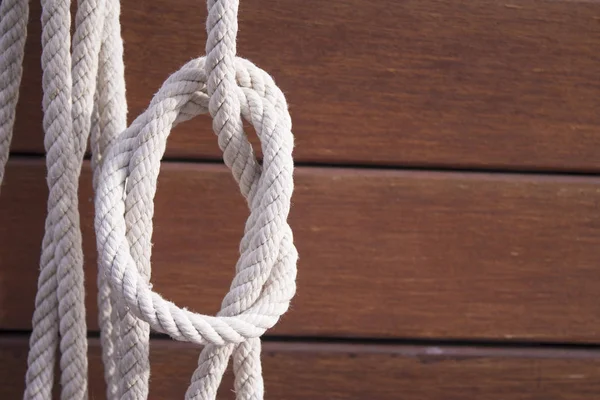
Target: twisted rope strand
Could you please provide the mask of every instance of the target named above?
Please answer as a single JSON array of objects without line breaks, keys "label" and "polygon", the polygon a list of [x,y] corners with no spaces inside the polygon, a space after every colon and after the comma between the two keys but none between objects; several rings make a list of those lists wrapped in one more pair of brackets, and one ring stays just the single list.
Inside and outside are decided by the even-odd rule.
[{"label": "twisted rope strand", "polygon": [[[297,254],[287,220],[293,188],[293,174],[291,121],[284,96],[267,74],[246,60],[236,58],[238,0],[208,0],[206,57],[191,61],[170,77],[152,100],[149,108],[127,128],[122,41],[120,37],[119,0],[78,0],[72,57],[69,53],[70,0],[42,0],[42,52],[44,124],[49,197],[28,363],[24,399],[51,399],[56,351],[60,338],[61,399],[87,399],[87,350],[83,280],[83,259],[77,195],[79,175],[90,132],[99,260],[98,288],[99,318],[108,399],[145,399],[148,395],[149,364],[148,353],[150,327],[178,339],[205,345],[185,399],[214,399],[230,356],[234,357],[235,388],[238,399],[263,399],[264,393],[260,362],[260,335],[275,324],[286,311],[295,292]],[[235,276],[216,318],[184,310],[152,291],[150,283],[151,238],[157,180],[171,127],[208,111],[213,118],[213,128],[224,158],[251,210],[244,229]],[[7,0],[0,3],[0,47],[3,51],[0,80],[0,183],[3,176],[14,120],[23,54],[28,9],[27,1]],[[243,129],[242,118],[252,124],[261,142],[264,163],[259,164]]]},{"label": "twisted rope strand", "polygon": [[[241,169],[236,159],[237,154],[228,160],[228,151],[231,147],[231,138],[240,138],[240,142],[247,143],[242,126],[237,119],[241,112],[236,94],[236,71],[234,60],[236,52],[237,16],[239,4],[237,0],[209,0],[208,6],[206,55],[207,59],[205,67],[208,78],[207,90],[210,97],[209,109],[213,118],[213,128],[223,149],[225,162],[235,171]],[[235,389],[238,399],[262,399],[264,395],[264,387],[260,363],[261,344],[259,338],[252,338],[236,346],[230,345],[219,347],[210,344],[203,349],[189,389],[186,394],[186,399],[214,399],[222,376],[230,356],[233,352],[234,360]],[[262,244],[251,243],[251,237],[268,238],[268,233],[264,234],[260,232],[262,215],[254,212],[258,207],[254,203],[256,191],[250,189],[260,184],[261,173],[256,164],[246,162],[241,168],[245,176],[250,178],[250,183],[240,179],[240,187],[250,206],[252,211],[245,228],[245,234],[240,245],[241,256],[236,266],[236,276],[227,295],[223,301],[220,315],[238,315],[252,306],[260,296],[262,287],[270,276],[274,260],[267,256],[263,260],[267,261],[257,270],[242,261],[246,258],[250,258],[254,249],[263,249]],[[264,119],[265,115],[260,108],[262,102],[256,101],[249,107],[254,108],[252,123],[261,139],[266,165],[271,147],[265,146],[263,128],[272,120]],[[252,261],[258,266],[262,260],[259,258]],[[250,153],[251,160],[255,161],[254,155]],[[261,172],[267,174],[268,169]]]},{"label": "twisted rope strand", "polygon": [[16,108],[18,100],[20,83],[22,79],[24,50],[27,33],[27,25],[29,10],[28,0],[1,0],[0,5],[0,189],[4,178],[5,166],[8,160],[16,113]]},{"label": "twisted rope strand", "polygon": [[[81,234],[79,224],[77,189],[80,166],[73,157],[77,150],[72,132],[71,99],[72,78],[70,68],[69,40],[70,18],[69,1],[43,0],[42,5],[42,51],[44,124],[47,160],[49,196],[48,209],[39,287],[44,287],[47,281],[52,281],[52,292],[38,291],[33,322],[33,331],[30,342],[32,349],[36,349],[46,334],[51,333],[46,341],[51,346],[55,346],[57,331],[60,333],[62,399],[87,397],[87,348],[85,318],[83,303],[83,255],[81,249]],[[29,390],[40,386],[29,381],[39,376],[39,371],[53,364],[53,357],[34,357],[43,354],[54,354],[54,349],[50,348],[45,352],[34,351],[29,360],[25,398],[38,398],[38,394]],[[47,308],[55,309],[58,300],[58,313],[51,312],[52,320],[40,321],[39,317]],[[52,386],[50,381],[43,394],[48,397]],[[46,256],[52,250],[52,257]]]},{"label": "twisted rope strand", "polygon": [[[242,342],[249,338],[257,337],[274,324],[281,314],[285,312],[295,291],[295,266],[297,257],[289,228],[286,222],[291,192],[293,188],[291,152],[293,141],[290,130],[289,114],[284,113],[282,117],[271,117],[286,109],[284,97],[268,77],[257,79],[259,91],[236,87],[241,115],[255,126],[263,143],[264,172],[258,181],[249,186],[257,189],[245,191],[251,196],[249,206],[261,209],[251,211],[246,235],[242,241],[248,248],[240,258],[240,273],[232,285],[232,304],[241,304],[247,309],[239,315],[212,317],[194,313],[179,308],[152,291],[139,273],[126,238],[127,226],[124,220],[126,209],[123,197],[141,199],[135,203],[136,207],[144,207],[154,196],[159,167],[168,134],[173,125],[206,111],[207,97],[203,92],[206,88],[206,76],[203,71],[204,59],[191,61],[168,79],[153,99],[149,107],[118,139],[107,151],[101,173],[101,185],[96,194],[96,226],[100,263],[110,278],[110,285],[128,305],[132,313],[148,322],[153,329],[166,333],[178,340],[185,340],[200,344],[212,343],[220,345]],[[267,75],[247,61],[236,59],[237,75],[245,79],[245,84],[250,85],[248,77]],[[143,208],[151,219],[152,208]]]},{"label": "twisted rope strand", "polygon": [[83,275],[83,258],[77,196],[78,183],[83,157],[91,127],[94,108],[94,97],[99,55],[105,15],[105,0],[79,0],[76,18],[76,27],[73,39],[73,55],[69,54],[70,31],[70,1],[42,1],[42,57],[44,100],[44,123],[47,158],[49,195],[46,231],[44,239],[38,292],[31,339],[25,398],[50,398],[53,370],[56,341],[60,333],[61,398],[66,399],[87,399],[87,332],[85,322]]},{"label": "twisted rope strand", "polygon": [[[107,386],[106,398],[110,400],[125,398],[146,399],[148,394],[149,366],[149,329],[146,327],[146,333],[132,327],[147,325],[142,321],[132,318],[125,308],[118,303],[103,273],[99,270],[97,281],[98,289],[98,318],[101,334],[101,342],[105,381]],[[99,58],[96,97],[96,117],[91,134],[93,181],[94,191],[97,191],[100,168],[105,150],[126,127],[127,107],[125,93],[123,54],[123,43],[121,38],[119,18],[120,12],[119,0],[106,0],[103,32]],[[131,343],[131,332],[138,332],[133,346]],[[135,357],[130,356],[137,347],[143,349],[135,352]],[[123,332],[130,332],[127,337],[123,337]]]}]

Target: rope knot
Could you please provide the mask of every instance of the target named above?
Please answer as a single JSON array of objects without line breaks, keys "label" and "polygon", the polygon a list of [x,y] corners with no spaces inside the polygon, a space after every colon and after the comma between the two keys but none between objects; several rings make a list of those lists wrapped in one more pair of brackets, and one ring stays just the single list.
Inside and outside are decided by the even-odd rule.
[{"label": "rope knot", "polygon": [[230,291],[224,298],[221,311],[217,317],[187,311],[166,300],[152,290],[140,272],[130,244],[131,240],[143,242],[142,246],[150,246],[153,204],[160,164],[171,128],[175,125],[207,111],[209,99],[206,89],[205,58],[199,58],[188,63],[166,81],[155,96],[147,110],[132,123],[106,152],[98,181],[96,225],[100,264],[113,289],[118,292],[134,315],[149,323],[153,329],[168,334],[175,339],[200,344],[211,343],[221,345],[240,342],[259,336],[272,327],[287,309],[294,294],[297,256],[287,219],[293,187],[292,174],[293,169],[291,124],[284,96],[267,74],[246,60],[235,58],[237,84],[234,97],[240,103],[240,115],[254,127],[261,142],[263,157],[262,167],[257,162],[247,138],[240,128],[223,147],[235,155],[230,167],[248,201],[250,213],[240,247],[240,254]]}]

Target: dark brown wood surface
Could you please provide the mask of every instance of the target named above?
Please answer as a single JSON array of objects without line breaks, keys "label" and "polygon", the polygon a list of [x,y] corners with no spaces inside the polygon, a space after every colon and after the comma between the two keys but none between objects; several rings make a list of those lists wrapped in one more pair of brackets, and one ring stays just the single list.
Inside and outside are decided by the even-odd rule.
[{"label": "dark brown wood surface", "polygon": [[[545,400],[552,399],[587,400],[594,399],[600,391],[600,352],[594,351],[490,351],[484,348],[466,348],[407,346],[382,346],[280,343],[265,343],[263,353],[263,366],[267,397],[273,399],[308,399],[447,400]],[[152,373],[150,399],[182,399],[197,361],[198,350],[184,344],[155,339],[151,346]],[[0,381],[0,399],[21,399],[26,359],[27,340],[22,337],[15,338],[0,338]],[[97,340],[91,340],[90,359],[90,399],[104,399],[103,375]],[[231,374],[228,374],[220,389],[219,399],[233,399]]]},{"label": "dark brown wood surface", "polygon": [[[600,3],[591,1],[499,0],[456,1],[452,0],[302,0],[248,0],[241,2],[239,52],[273,74],[288,97],[297,137],[297,161],[325,163],[409,165],[472,168],[600,171]],[[123,1],[123,34],[125,39],[127,91],[132,118],[142,111],[167,76],[188,60],[203,53],[205,4],[191,0]],[[25,73],[13,150],[19,152],[42,152],[39,4],[33,1]],[[173,157],[218,159],[220,155],[207,118],[200,118],[179,127],[169,143],[168,154]]]},{"label": "dark brown wood surface", "polygon": [[[297,169],[295,198],[291,220],[300,254],[298,292],[291,310],[271,333],[298,336],[334,336],[532,340],[537,341],[599,341],[600,305],[597,297],[600,266],[600,178],[502,174],[417,172],[303,167]],[[163,164],[159,181],[154,229],[153,282],[156,289],[170,299],[193,310],[214,314],[231,281],[239,242],[247,212],[229,172],[221,165],[182,163]],[[0,329],[29,329],[45,210],[46,195],[43,159],[12,159],[8,167],[0,203]],[[84,169],[81,198],[87,267],[87,302],[90,327],[95,330],[95,244],[93,239],[90,173]]]},{"label": "dark brown wood surface", "polygon": [[[297,168],[291,220],[300,256],[297,297],[264,345],[263,366],[269,399],[538,400],[593,400],[600,394],[600,267],[600,175],[600,134],[600,2],[561,0],[407,0],[244,0],[241,4],[238,52],[272,74],[287,96],[294,123]],[[226,168],[215,162],[221,157],[207,116],[180,125],[170,137],[159,183],[154,230],[153,286],[167,298],[193,310],[215,315],[230,284],[247,210]],[[32,1],[25,68],[11,158],[0,199],[0,399],[21,399],[47,199],[41,122],[40,3]],[[166,77],[190,59],[204,53],[205,3],[188,0],[122,1],[122,16],[130,120],[143,110]],[[152,342],[151,399],[182,399],[200,349],[156,337]],[[85,164],[80,195],[86,264],[86,300],[88,328],[96,337],[96,273],[90,173]],[[90,399],[104,398],[98,339],[90,339]],[[231,376],[227,374],[218,398],[233,398]],[[364,166],[411,167],[407,169],[368,168]]]}]

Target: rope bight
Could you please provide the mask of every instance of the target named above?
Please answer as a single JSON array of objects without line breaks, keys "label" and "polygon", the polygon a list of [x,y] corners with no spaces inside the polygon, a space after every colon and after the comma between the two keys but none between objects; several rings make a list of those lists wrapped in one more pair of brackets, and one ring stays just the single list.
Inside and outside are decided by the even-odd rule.
[{"label": "rope bight", "polygon": [[[149,329],[167,334],[174,339],[204,345],[186,393],[185,399],[213,399],[232,356],[236,399],[261,399],[265,396],[260,363],[260,336],[286,312],[295,293],[297,253],[287,221],[293,189],[293,136],[285,97],[267,73],[236,55],[238,0],[208,0],[206,56],[191,60],[165,81],[146,110],[127,128],[124,73],[119,0],[79,0],[70,52],[70,0],[42,0],[42,50],[44,129],[49,197],[26,379],[25,399],[51,399],[57,347],[60,351],[61,399],[87,399],[87,348],[83,286],[84,272],[77,190],[84,154],[90,140],[98,261],[98,287],[99,323],[108,399],[147,399],[149,391]],[[173,126],[207,112],[213,117],[213,128],[226,163],[247,202],[250,211],[241,242],[235,277],[217,316],[208,316],[183,309],[154,292],[150,283],[153,204],[162,157]],[[7,161],[21,76],[28,11],[28,0],[3,0],[0,4],[0,68],[0,181]],[[252,125],[260,140],[263,159],[260,164],[243,129],[243,119]]]}]

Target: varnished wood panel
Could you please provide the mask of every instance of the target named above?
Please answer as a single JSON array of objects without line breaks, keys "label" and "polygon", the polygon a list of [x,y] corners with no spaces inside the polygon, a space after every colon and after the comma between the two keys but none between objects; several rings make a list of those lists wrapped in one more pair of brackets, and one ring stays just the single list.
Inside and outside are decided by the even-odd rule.
[{"label": "varnished wood panel", "polygon": [[[455,1],[451,0],[329,0],[249,0],[241,2],[239,52],[272,73],[289,98],[297,140],[296,157],[303,162],[471,167],[476,168],[542,169],[600,171],[600,40],[600,3],[592,1],[498,0]],[[190,0],[156,0],[144,2],[129,0],[123,2],[123,34],[125,39],[127,92],[132,118],[144,109],[163,80],[183,63],[204,52],[204,3]],[[13,151],[38,152],[42,150],[39,24],[39,4],[33,1],[24,80]],[[220,155],[206,117],[180,126],[169,144],[168,155],[176,157],[219,159]]]},{"label": "varnished wood panel", "polygon": [[[297,168],[291,221],[300,255],[297,296],[292,307],[273,332],[282,335],[336,336],[482,338],[555,341],[600,341],[600,304],[597,296],[600,279],[600,214],[600,178],[523,175],[442,173],[344,169]],[[153,286],[178,304],[207,313],[215,313],[231,281],[247,209],[228,171],[220,165],[165,163],[159,180],[154,231]],[[0,203],[0,329],[29,329],[46,202],[43,160],[11,160],[8,167]],[[81,200],[84,228],[90,325],[95,328],[95,273],[90,173],[84,169]]]},{"label": "varnished wood panel", "polygon": [[[267,399],[296,399],[459,400],[546,400],[550,399],[583,400],[594,399],[600,391],[600,354],[596,351],[571,351],[528,350],[512,351],[501,349],[404,346],[307,344],[299,343],[265,343],[263,354],[263,365]],[[155,340],[151,346],[151,382],[150,399],[182,399],[200,351],[185,344]],[[3,383],[0,387],[0,397],[4,399],[16,399],[21,397],[26,360],[27,341],[23,338],[0,338],[0,378]],[[103,377],[97,339],[92,341],[90,347],[90,398],[104,398]],[[231,374],[228,374],[220,389],[219,399],[234,399]]]}]

